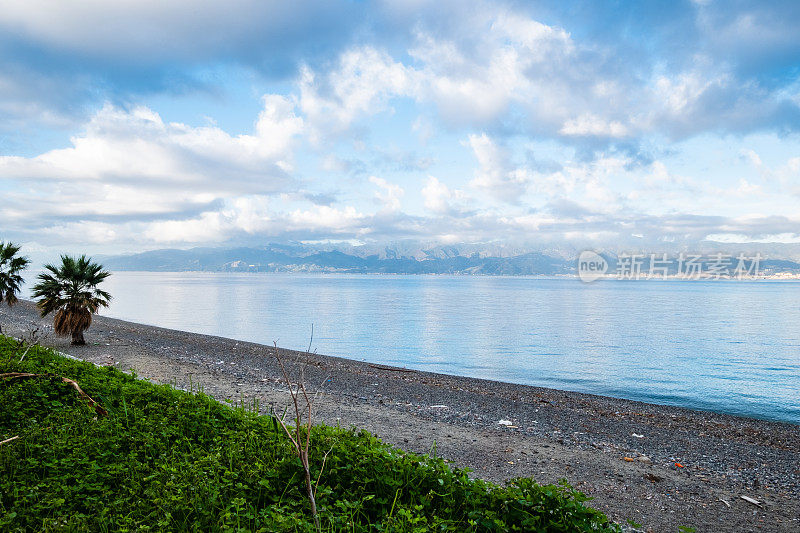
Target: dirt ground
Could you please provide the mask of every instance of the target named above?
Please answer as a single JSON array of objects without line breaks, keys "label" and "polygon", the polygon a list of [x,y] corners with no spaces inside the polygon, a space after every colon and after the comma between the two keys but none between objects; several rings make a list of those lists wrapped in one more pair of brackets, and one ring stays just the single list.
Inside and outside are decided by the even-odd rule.
[{"label": "dirt ground", "polygon": [[[570,392],[379,366],[346,359],[312,354],[306,376],[307,384],[322,384],[317,409],[316,421],[364,428],[406,451],[437,454],[458,466],[472,469],[477,477],[498,482],[525,475],[547,484],[563,479],[594,499],[590,504],[624,525],[629,520],[642,525],[639,531],[676,532],[680,526],[693,527],[699,532],[800,531],[800,426]],[[153,381],[205,392],[220,400],[247,401],[258,399],[262,408],[282,410],[289,395],[281,381],[273,347],[141,325],[98,316],[86,334],[88,346],[72,347],[67,339],[53,337],[50,320],[41,320],[30,302],[22,302],[13,308],[0,307],[0,320],[4,333],[22,337],[39,327],[43,344],[99,365],[112,365]],[[298,353],[280,350],[282,358],[292,362]]]}]

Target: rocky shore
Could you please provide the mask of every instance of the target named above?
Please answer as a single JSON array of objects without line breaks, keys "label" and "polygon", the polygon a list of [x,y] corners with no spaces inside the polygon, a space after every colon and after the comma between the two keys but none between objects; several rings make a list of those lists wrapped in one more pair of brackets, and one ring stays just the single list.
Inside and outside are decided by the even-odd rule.
[{"label": "rocky shore", "polygon": [[[628,519],[642,525],[641,531],[677,531],[681,525],[701,531],[800,531],[800,426],[570,392],[408,370],[313,354],[308,357],[306,384],[320,387],[316,421],[364,428],[406,451],[436,454],[473,471],[475,476],[498,482],[525,475],[547,484],[565,479],[595,500],[590,503],[624,525]],[[23,338],[38,328],[42,344],[99,365],[112,365],[153,381],[205,392],[220,400],[259,401],[263,409],[282,410],[288,401],[273,347],[137,324],[98,316],[86,334],[88,346],[72,347],[67,339],[53,337],[50,320],[41,320],[30,302],[21,302],[13,308],[0,307],[0,321],[4,333]],[[305,355],[278,349],[278,355],[290,363]]]}]

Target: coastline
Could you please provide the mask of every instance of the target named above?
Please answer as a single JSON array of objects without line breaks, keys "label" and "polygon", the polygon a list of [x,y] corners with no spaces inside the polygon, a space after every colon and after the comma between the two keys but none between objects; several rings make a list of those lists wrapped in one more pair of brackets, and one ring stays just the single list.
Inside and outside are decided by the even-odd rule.
[{"label": "coastline", "polygon": [[[589,503],[624,524],[627,518],[645,525],[645,531],[676,531],[679,526],[693,526],[699,531],[793,531],[800,528],[800,426],[790,424],[551,389],[373,365],[364,362],[314,354],[306,376],[309,385],[324,382],[315,421],[364,428],[402,449],[422,453],[434,451],[459,466],[471,468],[475,476],[499,482],[518,476],[530,476],[546,484],[565,478],[576,488],[596,499]],[[271,346],[166,329],[97,316],[86,334],[88,346],[70,347],[69,340],[47,336],[41,343],[99,365],[112,365],[124,371],[135,370],[140,377],[186,389],[198,388],[220,400],[260,399],[261,407],[281,409],[287,400]],[[6,334],[20,336],[36,327],[52,332],[50,319],[41,320],[30,302],[21,302],[12,309],[0,308],[0,321]],[[742,499],[742,494],[760,501],[759,507]],[[287,358],[297,353],[285,350]]]}]

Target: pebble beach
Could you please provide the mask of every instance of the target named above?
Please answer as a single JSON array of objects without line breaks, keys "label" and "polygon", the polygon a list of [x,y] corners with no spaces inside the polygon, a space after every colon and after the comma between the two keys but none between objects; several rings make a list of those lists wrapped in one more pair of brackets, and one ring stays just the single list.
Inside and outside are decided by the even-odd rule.
[{"label": "pebble beach", "polygon": [[40,319],[32,303],[23,301],[12,308],[0,307],[3,333],[26,339],[38,328],[38,342],[67,354],[100,365],[112,366],[158,383],[167,383],[184,390],[199,390],[221,401],[257,403],[264,412],[287,406],[288,394],[277,361],[278,356],[294,371],[302,364],[307,386],[319,391],[314,422],[363,428],[405,451],[437,454],[457,466],[471,469],[476,477],[500,483],[519,476],[532,477],[543,484],[564,480],[594,499],[589,503],[620,523],[636,522],[629,530],[676,532],[681,525],[702,531],[800,531],[800,426],[796,425],[564,391],[376,365],[357,360],[296,352],[270,346],[160,328],[97,316],[86,334],[87,346],[69,346],[69,339],[54,337],[50,319]]}]

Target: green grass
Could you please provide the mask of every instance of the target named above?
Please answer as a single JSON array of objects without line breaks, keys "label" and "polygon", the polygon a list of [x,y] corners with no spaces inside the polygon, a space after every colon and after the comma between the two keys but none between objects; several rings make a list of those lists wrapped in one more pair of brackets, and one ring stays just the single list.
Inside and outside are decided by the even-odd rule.
[{"label": "green grass", "polygon": [[[226,406],[203,394],[182,392],[165,385],[155,385],[110,368],[99,368],[35,346],[20,363],[21,350],[16,341],[0,336],[0,372],[47,373],[74,379],[110,413],[101,417],[58,378],[0,381],[0,441],[19,434],[20,438],[0,446],[0,531],[314,531],[304,490],[301,465],[273,417]],[[313,431],[312,473],[317,476],[323,454],[331,448],[317,494],[323,531],[619,531],[603,514],[584,505],[586,497],[565,484],[541,486],[528,479],[518,479],[504,487],[469,478],[466,472],[435,458],[407,453],[387,445],[365,431],[318,426]]]}]

